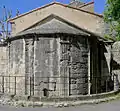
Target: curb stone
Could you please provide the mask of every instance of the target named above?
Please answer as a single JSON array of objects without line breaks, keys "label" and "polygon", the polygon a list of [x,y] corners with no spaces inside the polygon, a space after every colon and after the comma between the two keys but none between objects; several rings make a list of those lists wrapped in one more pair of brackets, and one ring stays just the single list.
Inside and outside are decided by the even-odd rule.
[{"label": "curb stone", "polygon": [[95,100],[82,101],[68,102],[56,103],[52,102],[48,103],[37,102],[27,101],[19,101],[15,102],[17,101],[13,101],[9,102],[11,101],[7,102],[7,101],[2,103],[2,105],[10,105],[18,107],[42,107],[46,106],[50,107],[54,107],[58,108],[59,107],[63,107],[76,106],[86,104],[97,104],[103,102],[105,102],[117,99],[117,97],[112,97],[108,98]]},{"label": "curb stone", "polygon": [[120,94],[116,94],[118,95],[112,95],[114,96],[98,99],[87,100],[77,101],[66,101],[55,103],[57,102],[43,102],[35,101],[37,102],[23,100],[19,100],[17,101],[6,98],[1,98],[0,100],[0,104],[5,105],[11,105],[17,107],[57,107],[55,108],[61,107],[59,108],[73,106],[77,106],[85,104],[98,104],[103,102],[107,102],[113,100],[115,100],[120,97]]}]

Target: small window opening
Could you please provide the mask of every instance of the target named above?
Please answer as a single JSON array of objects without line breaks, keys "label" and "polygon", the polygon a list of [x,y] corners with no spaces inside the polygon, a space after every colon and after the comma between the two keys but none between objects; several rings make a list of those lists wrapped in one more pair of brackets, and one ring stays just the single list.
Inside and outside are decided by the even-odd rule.
[{"label": "small window opening", "polygon": [[48,95],[48,89],[44,88],[43,90],[43,94],[46,98]]}]

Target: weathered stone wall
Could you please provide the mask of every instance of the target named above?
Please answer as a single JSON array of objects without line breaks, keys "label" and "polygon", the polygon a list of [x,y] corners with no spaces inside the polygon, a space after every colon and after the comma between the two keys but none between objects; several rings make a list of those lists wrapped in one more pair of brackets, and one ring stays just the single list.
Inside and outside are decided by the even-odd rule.
[{"label": "weathered stone wall", "polygon": [[[59,91],[59,78],[60,80],[59,71],[59,55],[60,50],[59,45],[60,43],[59,38],[55,37],[37,37],[37,40],[35,37],[31,37],[29,36],[28,38],[20,39],[12,41],[11,41],[9,49],[9,73],[7,78],[9,79],[8,88],[9,93],[14,94],[16,94],[15,93],[19,95],[24,94],[29,95],[44,96],[44,89],[47,89],[49,93],[49,96],[58,95]],[[20,76],[16,78],[14,76]],[[14,77],[9,77],[9,75],[12,76]],[[15,87],[15,83],[17,83],[16,85]],[[16,93],[15,91],[16,88]],[[30,82],[31,80],[31,84]]]},{"label": "weathered stone wall", "polygon": [[88,93],[88,45],[87,38],[83,37],[78,37],[80,38],[73,38],[73,40],[71,50],[71,75],[70,80],[71,90],[70,88],[71,92],[71,95],[84,95]]},{"label": "weathered stone wall", "polygon": [[62,37],[61,40],[61,53],[60,68],[61,76],[65,78],[62,79],[62,82],[64,86],[62,88],[64,95],[83,95],[88,93],[88,43],[86,38],[84,37],[74,37],[67,36],[69,37]]},{"label": "weathered stone wall", "polygon": [[35,43],[35,72],[34,70],[35,76],[35,87],[36,85],[35,89],[35,91],[36,89],[35,94],[40,96],[44,96],[44,92],[43,90],[47,89],[49,94],[49,96],[54,96],[59,95],[59,84],[60,86],[59,81],[60,77],[59,68],[59,59],[60,61],[59,56],[60,55],[59,52],[60,52],[59,43],[60,43],[59,38],[58,38],[54,36],[52,38],[50,37],[39,37],[37,41]]},{"label": "weathered stone wall", "polygon": [[70,37],[68,36],[61,36],[60,39],[60,78],[61,76],[60,80],[61,86],[60,84],[61,95],[65,96],[69,96],[70,94],[70,77],[69,79],[70,75],[71,63],[71,53],[70,49],[71,49]]},{"label": "weathered stone wall", "polygon": [[112,63],[112,73],[115,74],[114,83],[114,90],[117,90],[120,86],[120,42],[115,42],[112,46],[112,54],[113,58]]},{"label": "weathered stone wall", "polygon": [[7,67],[8,69],[7,64],[7,58],[8,60],[7,55],[7,45],[0,44],[0,75],[6,75],[7,71]]},{"label": "weathered stone wall", "polygon": [[[34,69],[35,77],[35,95],[44,96],[44,94],[43,90],[46,89],[48,90],[49,96],[65,96],[74,95],[87,94],[88,92],[88,48],[87,39],[82,37],[78,38],[67,36],[61,35],[61,36],[57,38],[55,37],[49,38],[51,37],[42,37],[38,38],[38,40],[34,42],[35,56],[35,71]],[[60,39],[61,37],[61,41]]]},{"label": "weathered stone wall", "polygon": [[110,74],[111,72],[111,65],[110,67],[111,61],[111,45],[103,45],[101,48],[101,57],[102,55],[101,60],[102,58],[101,65],[101,74],[102,76],[106,76]]},{"label": "weathered stone wall", "polygon": [[[4,81],[6,81],[6,78],[1,77],[7,75],[8,71],[8,62],[7,49],[7,45],[1,44],[0,45],[0,76],[1,74],[0,79],[0,92],[3,92],[3,84],[2,85],[3,81],[4,78]],[[6,84],[4,84],[5,88],[6,86]],[[4,89],[5,91],[6,89],[7,88]]]},{"label": "weathered stone wall", "polygon": [[34,75],[34,38],[32,37],[27,38],[23,39],[25,40],[25,46],[24,44],[25,48],[25,76],[24,74],[25,78],[25,86],[24,84],[25,88],[25,94],[28,95],[34,95],[32,94],[31,93],[33,89],[33,81],[34,77],[33,79]]},{"label": "weathered stone wall", "polygon": [[[101,84],[105,81],[103,78],[97,79],[94,78],[97,77],[106,76],[110,74],[110,61],[111,59],[110,46],[105,45],[101,42],[100,44],[97,39],[91,40],[85,37],[69,35],[60,34],[58,35],[52,35],[42,36],[42,37],[38,35],[26,36],[26,38],[14,40],[10,41],[8,47],[8,73],[8,77],[6,81],[8,82],[6,92],[8,93],[20,95],[33,95],[42,97],[45,96],[53,97],[57,96],[61,96],[80,95],[90,94],[90,86],[91,88],[91,93],[99,93],[101,90]],[[9,76],[13,76],[14,77],[9,77]],[[15,76],[19,76],[20,77],[15,77]],[[90,84],[89,82],[91,82],[91,86]]]},{"label": "weathered stone wall", "polygon": [[102,42],[100,42],[94,39],[94,40],[91,41],[91,51],[90,49],[91,53],[90,51],[91,58],[90,56],[91,60],[90,58],[91,63],[90,67],[91,73],[91,93],[96,93],[105,92],[106,90],[105,88],[107,83],[106,82],[108,78],[109,80],[108,76],[110,76],[111,68],[110,64],[111,62],[111,47],[110,45],[106,45]]},{"label": "weathered stone wall", "polygon": [[[8,88],[9,93],[13,94],[17,93],[18,94],[24,94],[25,86],[25,77],[24,79],[25,73],[25,56],[24,51],[25,53],[24,46],[24,41],[23,39],[19,39],[17,40],[11,41],[11,43],[9,43],[9,48],[8,46],[9,53],[8,51],[9,59],[9,63],[8,61],[9,67],[9,72],[6,78],[7,78],[9,82],[7,83],[9,84],[7,90]],[[17,77],[14,76],[19,76]],[[15,91],[16,88],[16,93]],[[10,76],[12,77],[9,77]]]},{"label": "weathered stone wall", "polygon": [[[100,46],[101,50],[101,70],[100,68],[101,72],[101,78],[100,89],[101,91],[100,92],[110,91],[113,90],[113,83],[111,72],[111,58],[112,60],[111,53],[111,44],[101,44],[101,48]],[[107,76],[111,76],[110,78]],[[105,87],[107,88],[104,88]]]},{"label": "weathered stone wall", "polygon": [[[38,37],[40,36],[35,37],[29,36],[29,38],[15,40],[10,42],[9,53],[9,75],[14,77],[10,78],[10,82],[11,81],[9,88],[9,92],[13,94],[16,93],[20,95],[21,94],[31,95],[42,96],[40,97],[45,96],[44,91],[45,90],[47,90],[48,94],[47,96],[65,96],[74,95],[87,94],[88,92],[88,46],[87,39],[83,37],[77,38],[70,36],[67,37],[63,35],[57,36],[59,35],[55,35],[52,37]],[[21,76],[16,78],[14,76]],[[15,92],[14,88],[18,91]],[[15,85],[15,82],[17,83],[15,87]]]},{"label": "weathered stone wall", "polygon": [[24,42],[23,44],[24,40],[23,39],[19,39],[17,40],[11,41],[10,45],[9,54],[10,55],[9,59],[10,63],[9,62],[10,67],[9,65],[10,69],[10,71],[9,72],[12,77],[12,75],[15,76],[21,76],[25,74],[24,71],[25,70],[24,63],[25,63],[24,56],[25,56],[24,53],[24,47],[23,49],[24,45]]},{"label": "weathered stone wall", "polygon": [[99,68],[98,54],[99,50],[98,52],[98,47],[97,40],[93,39],[95,40],[90,40],[90,63],[91,61],[90,66],[90,71],[91,85],[91,93],[97,93],[97,87],[95,86],[98,86],[98,82],[95,82],[98,80],[96,79],[99,75],[100,77]]}]

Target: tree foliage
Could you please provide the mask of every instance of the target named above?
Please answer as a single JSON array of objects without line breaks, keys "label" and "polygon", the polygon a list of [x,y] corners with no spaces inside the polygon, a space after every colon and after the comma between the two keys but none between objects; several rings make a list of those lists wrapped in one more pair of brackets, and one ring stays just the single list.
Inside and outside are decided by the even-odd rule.
[{"label": "tree foliage", "polygon": [[112,35],[113,32],[116,32],[115,35],[114,35],[117,40],[120,40],[120,0],[107,0],[107,2],[104,13],[104,18],[105,22],[109,24],[110,26],[110,32],[112,32],[108,34],[111,35]]}]

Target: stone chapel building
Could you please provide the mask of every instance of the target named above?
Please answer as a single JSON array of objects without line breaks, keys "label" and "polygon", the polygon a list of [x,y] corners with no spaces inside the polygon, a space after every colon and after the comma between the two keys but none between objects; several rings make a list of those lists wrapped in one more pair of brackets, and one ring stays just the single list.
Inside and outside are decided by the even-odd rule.
[{"label": "stone chapel building", "polygon": [[[110,50],[112,44],[103,37],[104,33],[104,28],[102,28],[104,24],[103,16],[95,13],[94,10],[94,2],[86,3],[87,4],[74,1],[67,5],[56,2],[54,2],[36,9],[30,11],[24,14],[19,15],[9,20],[11,24],[12,30],[12,35],[6,40],[6,44],[0,44],[0,50],[3,55],[1,55],[0,64],[0,68],[2,72],[2,75],[13,76],[13,78],[6,78],[5,81],[15,81],[14,76],[18,76],[16,82],[16,86],[10,82],[8,85],[10,87],[4,88],[5,92],[13,93],[15,86],[17,90],[16,94],[24,94],[28,95],[45,96],[42,91],[47,90],[48,92],[48,97],[57,96],[84,95],[89,94],[100,93],[106,91],[101,88],[105,86],[106,77],[111,75],[111,54]],[[31,77],[32,84],[31,89],[29,87],[30,81],[29,77]],[[1,67],[3,62],[5,67]]]}]

